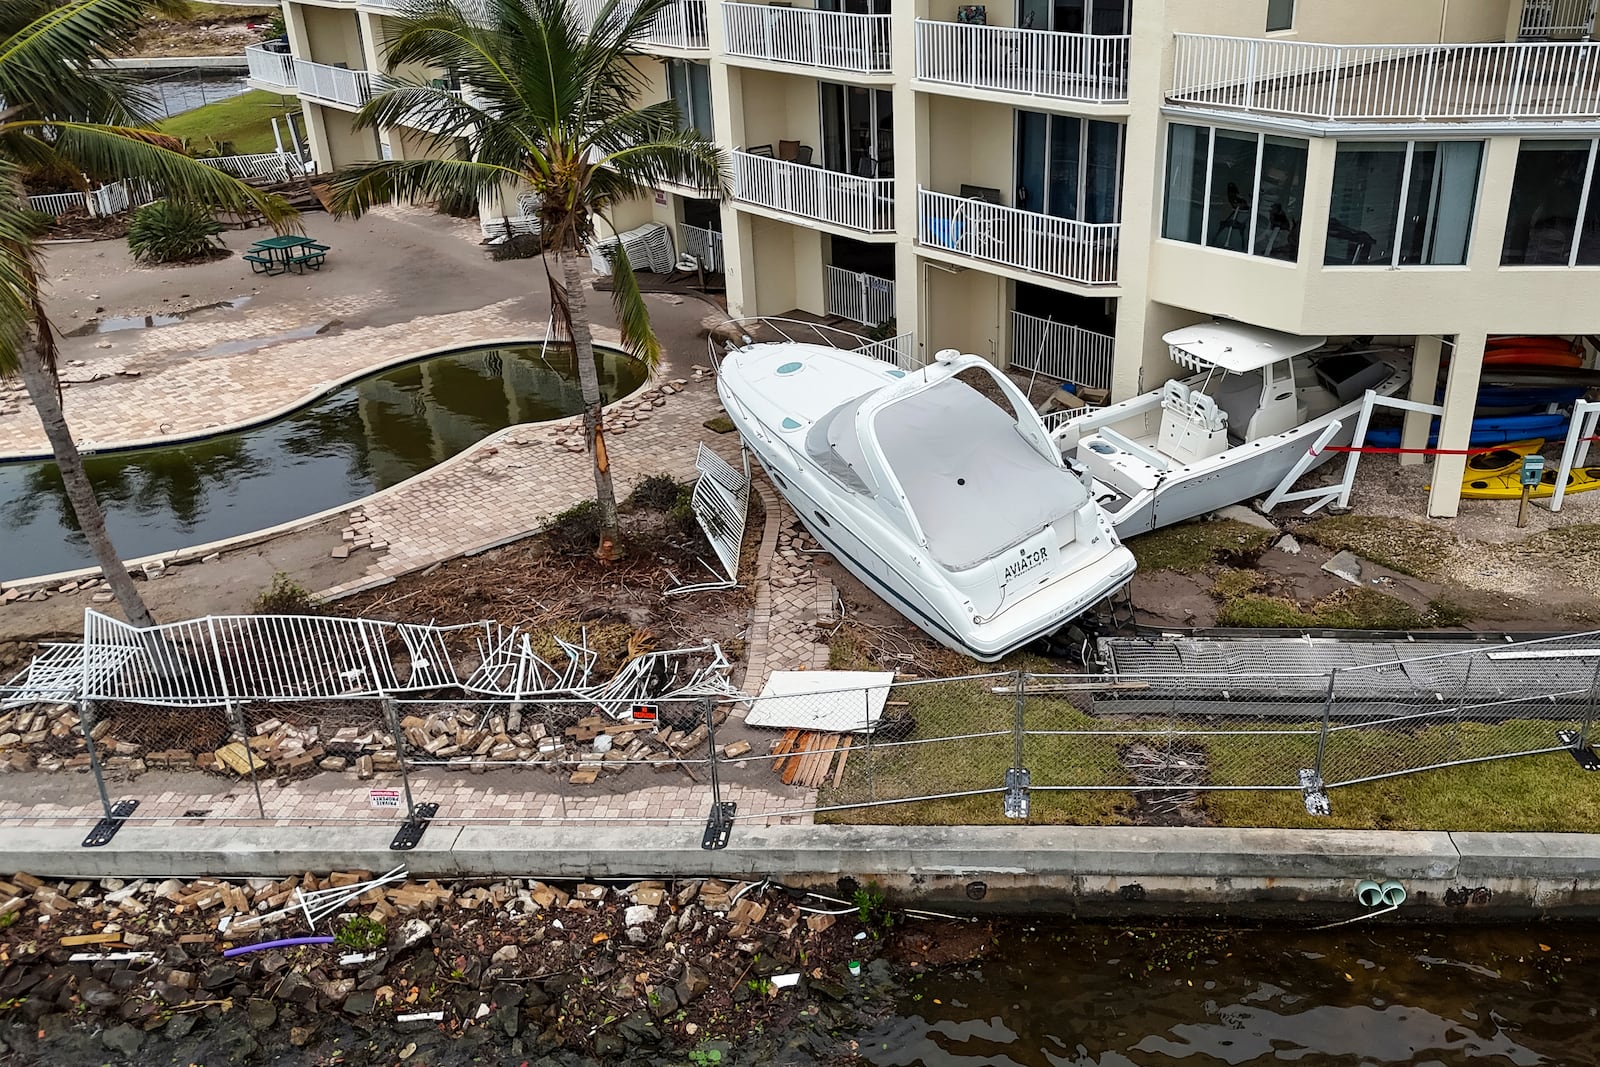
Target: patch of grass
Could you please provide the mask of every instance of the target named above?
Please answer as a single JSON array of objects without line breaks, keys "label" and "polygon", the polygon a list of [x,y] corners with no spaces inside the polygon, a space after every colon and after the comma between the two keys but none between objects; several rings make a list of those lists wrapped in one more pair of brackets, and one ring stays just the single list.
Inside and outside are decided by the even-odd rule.
[{"label": "patch of grass", "polygon": [[1336,591],[1306,609],[1290,599],[1247,592],[1225,598],[1218,614],[1218,625],[1233,627],[1283,628],[1320,627],[1362,630],[1413,630],[1438,625],[1399,598],[1376,590],[1360,587]]},{"label": "patch of grass", "polygon": [[1167,571],[1183,574],[1197,573],[1218,562],[1252,563],[1275,536],[1274,532],[1234,520],[1190,522],[1163,528],[1128,540],[1127,546],[1135,557],[1140,570],[1146,572]]},{"label": "patch of grass", "polygon": [[705,428],[719,434],[725,434],[735,431],[735,426],[731,419],[725,415],[719,415],[707,420],[702,424]]},{"label": "patch of grass", "polygon": [[600,511],[598,503],[593,500],[585,500],[551,517],[543,530],[543,535],[551,551],[559,555],[574,556],[585,556],[594,554],[599,543],[600,523]]},{"label": "patch of grass", "polygon": [[1345,515],[1324,517],[1302,525],[1295,531],[1298,536],[1334,551],[1346,550],[1396,572],[1425,580],[1435,580],[1448,562],[1458,554],[1461,546],[1455,537],[1432,526],[1404,519],[1372,516]]},{"label": "patch of grass", "polygon": [[[1202,801],[1207,811],[1220,825],[1325,828],[1474,831],[1591,832],[1600,819],[1600,792],[1567,752],[1559,752],[1431,770],[1330,790],[1331,817],[1308,817],[1298,792],[1231,792],[1206,794]],[[1458,758],[1550,743],[1556,722],[1516,722],[1497,725],[1465,723],[1457,740],[1452,726],[1406,734],[1395,731],[1352,731],[1336,736],[1330,748],[1330,768],[1396,767],[1402,757]],[[1351,776],[1335,773],[1330,780]]]},{"label": "patch of grass", "polygon": [[686,487],[670,475],[662,474],[648,475],[638,483],[626,499],[625,503],[628,507],[663,512],[669,511],[677,504]]},{"label": "patch of grass", "polygon": [[1472,618],[1471,612],[1445,597],[1437,597],[1430,602],[1424,616],[1430,625],[1436,627],[1448,627],[1465,626]]},{"label": "patch of grass", "polygon": [[[164,120],[157,125],[161,131],[183,140],[194,154],[248,154],[274,151],[275,145],[270,120],[296,109],[291,98],[260,90],[253,90],[242,95],[213,103]],[[231,152],[218,151],[225,146],[231,146]]]},{"label": "patch of grass", "polygon": [[1295,602],[1286,598],[1251,593],[1229,599],[1218,609],[1217,624],[1224,627],[1279,628],[1296,628],[1316,625],[1314,618],[1301,610]]},{"label": "patch of grass", "polygon": [[1239,568],[1225,568],[1217,574],[1210,592],[1214,596],[1224,600],[1228,600],[1255,592],[1265,584],[1266,580],[1265,576],[1254,570]]}]

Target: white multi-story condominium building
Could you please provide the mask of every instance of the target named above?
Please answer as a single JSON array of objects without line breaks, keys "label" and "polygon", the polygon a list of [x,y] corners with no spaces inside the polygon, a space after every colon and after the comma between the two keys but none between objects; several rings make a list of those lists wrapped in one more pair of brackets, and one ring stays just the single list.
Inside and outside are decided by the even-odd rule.
[{"label": "white multi-story condominium building", "polygon": [[[829,8],[710,0],[676,0],[637,59],[653,88],[731,151],[732,190],[720,204],[667,187],[614,220],[620,230],[654,219],[725,272],[731,313],[773,315],[793,309],[889,321],[929,350],[955,347],[1125,396],[1158,385],[1170,372],[1163,332],[1216,315],[1297,335],[1389,338],[1415,347],[1414,400],[1446,399],[1440,447],[1465,447],[1486,337],[1499,334],[1600,335],[1600,44],[1590,44],[1595,0],[1127,0],[818,0]],[[416,131],[352,132],[348,119],[373,87],[390,7],[367,0],[289,0],[290,57],[252,53],[255,80],[300,91],[317,163],[324,169],[383,154],[404,157],[427,149]],[[1437,456],[1430,512],[1455,514],[1463,456]],[[1426,421],[1414,417],[1406,443],[1421,445]]]}]

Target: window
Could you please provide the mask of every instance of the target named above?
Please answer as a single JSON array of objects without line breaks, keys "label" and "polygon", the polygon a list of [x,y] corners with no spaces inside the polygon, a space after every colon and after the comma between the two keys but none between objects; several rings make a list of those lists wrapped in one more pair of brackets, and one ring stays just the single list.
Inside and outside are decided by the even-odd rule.
[{"label": "window", "polygon": [[686,127],[692,127],[708,140],[714,139],[708,65],[680,60],[666,60],[668,90],[670,99],[676,104]]},{"label": "window", "polygon": [[1308,142],[1300,139],[1178,124],[1169,125],[1166,193],[1162,237],[1276,259],[1296,259],[1306,176]]},{"label": "window", "polygon": [[1266,30],[1270,32],[1288,30],[1293,28],[1295,5],[1295,0],[1267,0]]},{"label": "window", "polygon": [[1073,117],[1017,111],[1016,206],[1025,210],[1093,223],[1115,222],[1119,219],[1123,133],[1121,124]]},{"label": "window", "polygon": [[1481,141],[1456,142],[1345,142],[1338,144],[1324,261],[1325,265],[1460,265],[1466,261],[1483,148]]},{"label": "window", "polygon": [[1514,177],[1501,263],[1505,265],[1600,265],[1600,193],[1596,187],[1596,142],[1591,140],[1523,140]]}]

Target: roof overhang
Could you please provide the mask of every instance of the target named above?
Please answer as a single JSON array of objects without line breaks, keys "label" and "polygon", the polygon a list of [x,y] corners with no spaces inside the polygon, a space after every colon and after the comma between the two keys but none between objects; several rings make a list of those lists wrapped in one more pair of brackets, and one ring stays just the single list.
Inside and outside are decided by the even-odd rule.
[{"label": "roof overhang", "polygon": [[1198,371],[1216,367],[1231,373],[1247,373],[1291,357],[1315,350],[1327,342],[1325,336],[1300,336],[1231,321],[1214,321],[1184,327],[1163,335],[1173,361]]}]

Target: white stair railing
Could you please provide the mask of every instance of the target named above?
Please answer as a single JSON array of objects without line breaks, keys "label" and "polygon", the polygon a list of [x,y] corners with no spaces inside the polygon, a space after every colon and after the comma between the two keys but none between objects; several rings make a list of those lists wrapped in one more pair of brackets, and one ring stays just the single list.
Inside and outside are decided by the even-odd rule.
[{"label": "white stair railing", "polygon": [[1096,103],[1126,103],[1129,36],[1094,35],[921,20],[916,21],[916,75],[919,79],[945,84]]},{"label": "white stair railing", "polygon": [[1060,382],[1070,382],[1085,388],[1109,389],[1111,385],[1115,345],[1113,337],[1071,325],[1013,310],[1011,314],[1012,324],[1011,367],[1033,371]]},{"label": "white stair railing", "polygon": [[723,271],[723,236],[719,231],[680,223],[680,234],[682,250],[697,257],[706,270],[716,272]]},{"label": "white stair railing", "polygon": [[869,73],[890,72],[890,16],[847,13],[743,3],[722,4],[727,54],[777,62]]},{"label": "white stair railing", "polygon": [[1087,286],[1116,284],[1120,223],[1087,223],[1007,207],[919,188],[918,244]]},{"label": "white stair railing", "polygon": [[896,313],[894,281],[864,272],[853,272],[828,264],[826,271],[825,311],[831,316],[839,316],[864,325],[873,326],[893,319]]},{"label": "white stair railing", "polygon": [[1478,119],[1560,119],[1590,117],[1600,111],[1600,45],[1592,42],[1338,45],[1262,39],[1177,34],[1169,102],[1215,109],[1265,113],[1320,120],[1447,121]]},{"label": "white stair railing", "polygon": [[861,232],[884,233],[893,231],[893,178],[865,178],[736,150],[731,153],[734,173],[734,194],[736,199],[808,219],[828,222]]}]

